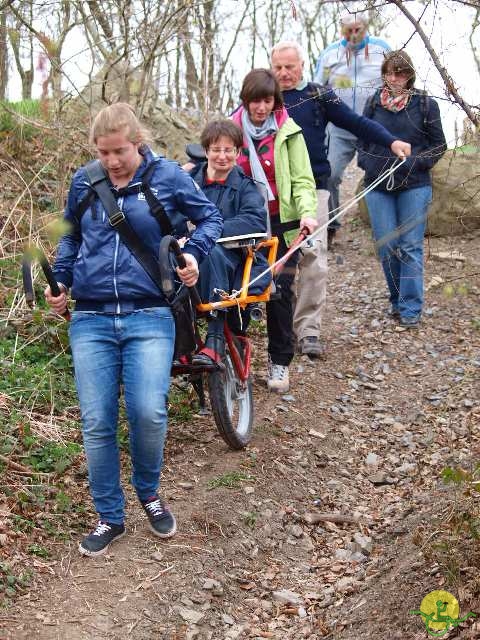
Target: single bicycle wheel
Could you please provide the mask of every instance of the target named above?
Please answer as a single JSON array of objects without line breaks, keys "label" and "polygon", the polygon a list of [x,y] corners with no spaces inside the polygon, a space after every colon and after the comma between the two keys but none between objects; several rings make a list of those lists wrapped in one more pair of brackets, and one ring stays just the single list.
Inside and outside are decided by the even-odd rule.
[{"label": "single bicycle wheel", "polygon": [[232,449],[239,450],[245,448],[251,440],[254,414],[252,384],[250,378],[243,382],[239,379],[234,366],[227,346],[225,356],[223,360],[224,368],[210,372],[207,377],[207,381],[211,406],[217,428],[222,438]]}]

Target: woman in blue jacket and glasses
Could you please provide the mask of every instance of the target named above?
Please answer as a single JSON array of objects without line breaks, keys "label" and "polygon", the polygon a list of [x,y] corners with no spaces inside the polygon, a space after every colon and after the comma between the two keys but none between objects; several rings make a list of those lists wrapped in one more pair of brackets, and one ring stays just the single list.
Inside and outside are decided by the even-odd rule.
[{"label": "woman in blue jacket and glasses", "polygon": [[[263,198],[254,180],[246,175],[236,163],[243,141],[243,135],[241,129],[229,119],[221,118],[208,122],[201,134],[201,143],[205,151],[207,161],[195,165],[189,172],[208,199],[216,205],[225,221],[221,238],[227,238],[252,234],[267,234],[267,215]],[[226,249],[218,243],[200,267],[200,278],[198,287],[202,300],[211,302],[220,300],[219,291],[223,290],[229,293],[234,289],[240,289],[242,280],[245,257],[242,249]],[[234,307],[228,314],[220,310],[215,317],[209,317],[205,347],[192,358],[195,364],[210,364],[214,362],[221,362],[225,349],[223,324],[227,318],[232,329],[237,333],[243,334],[245,327],[239,327],[238,317],[239,311]],[[260,252],[255,255],[255,260],[251,274],[251,280],[262,273],[262,278],[249,288],[249,295],[257,295],[264,291],[271,280],[267,259]]]},{"label": "woman in blue jacket and glasses", "polygon": [[[416,75],[411,58],[403,51],[393,51],[386,56],[382,66],[383,85],[366,103],[364,115],[380,123],[394,135],[400,137],[411,144],[412,152],[403,165],[390,177],[365,196],[378,256],[381,262],[390,294],[391,316],[406,328],[416,328],[420,321],[424,299],[423,282],[423,243],[428,209],[432,196],[432,185],[430,171],[446,150],[446,143],[437,102],[414,87]],[[376,144],[361,143],[357,162],[365,172],[365,187],[370,184],[395,161],[395,156]]]}]

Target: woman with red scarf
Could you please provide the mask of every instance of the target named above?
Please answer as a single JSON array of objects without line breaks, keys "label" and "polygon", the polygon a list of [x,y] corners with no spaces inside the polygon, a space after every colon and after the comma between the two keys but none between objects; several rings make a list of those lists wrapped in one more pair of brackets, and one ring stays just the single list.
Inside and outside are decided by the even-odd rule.
[{"label": "woman with red scarf", "polygon": [[[411,58],[403,51],[393,51],[386,56],[382,66],[383,85],[366,103],[364,115],[381,124],[395,136],[400,137],[411,144],[412,153],[398,170],[365,196],[378,256],[381,262],[389,291],[391,305],[390,314],[404,328],[415,328],[419,325],[424,300],[423,283],[423,242],[428,209],[432,196],[432,189],[430,171],[446,150],[446,143],[437,102],[414,87],[416,75]],[[361,143],[357,162],[365,172],[365,187],[370,184],[396,160],[395,156],[376,144]]]}]

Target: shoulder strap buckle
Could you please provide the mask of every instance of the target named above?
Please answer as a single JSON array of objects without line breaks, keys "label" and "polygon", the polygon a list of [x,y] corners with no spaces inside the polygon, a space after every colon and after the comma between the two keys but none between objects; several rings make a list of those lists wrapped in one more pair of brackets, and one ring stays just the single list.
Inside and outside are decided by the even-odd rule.
[{"label": "shoulder strap buckle", "polygon": [[114,228],[120,224],[125,220],[125,216],[123,212],[119,210],[109,215],[109,224]]}]

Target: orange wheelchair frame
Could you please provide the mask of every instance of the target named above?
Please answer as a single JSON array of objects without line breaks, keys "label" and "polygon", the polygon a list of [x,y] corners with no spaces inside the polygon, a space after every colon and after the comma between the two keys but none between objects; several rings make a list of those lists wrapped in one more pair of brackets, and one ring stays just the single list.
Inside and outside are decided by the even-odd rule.
[{"label": "orange wheelchair frame", "polygon": [[[227,444],[234,449],[242,449],[249,443],[252,434],[253,420],[253,396],[250,376],[251,356],[251,340],[244,336],[234,335],[227,322],[224,323],[225,355],[220,364],[198,365],[191,363],[191,353],[178,359],[172,364],[172,375],[186,375],[197,393],[200,406],[200,413],[207,413],[204,386],[205,376],[209,392],[210,404],[218,431]],[[198,313],[203,315],[235,307],[244,309],[249,305],[270,301],[272,283],[259,295],[249,295],[248,288],[256,252],[266,248],[268,265],[273,269],[278,249],[278,237],[271,237],[256,241],[249,238],[239,244],[246,252],[241,288],[238,296],[226,298],[220,301],[206,303],[200,302],[195,287],[191,293],[191,298]],[[165,238],[161,242],[170,243],[169,247],[173,252],[178,265],[182,267],[184,259],[180,249],[172,237],[169,241]],[[203,348],[203,343],[195,321],[195,339],[198,351]],[[162,270],[162,259],[159,264]]]},{"label": "orange wheelchair frame", "polygon": [[[210,403],[218,431],[227,444],[234,449],[242,449],[249,443],[252,434],[253,418],[253,397],[250,376],[251,354],[251,343],[248,337],[234,335],[227,322],[224,323],[225,355],[220,364],[198,365],[192,363],[192,354],[204,347],[196,317],[194,317],[191,326],[186,329],[193,334],[191,344],[195,346],[191,353],[183,355],[172,363],[172,376],[182,375],[187,376],[198,396],[201,413],[207,413],[204,388],[205,377],[209,391]],[[248,295],[248,288],[256,251],[267,249],[267,261],[272,270],[276,259],[279,238],[273,237],[268,239],[263,237],[259,242],[249,237],[241,247],[245,249],[246,256],[241,289],[238,296],[211,303],[202,303],[195,287],[189,288],[189,303],[201,315],[232,307],[244,309],[249,305],[266,302],[270,299],[272,286],[271,282],[260,295]],[[162,285],[167,299],[172,300],[175,295],[175,288],[172,272],[172,259],[180,267],[185,266],[185,259],[176,239],[170,236],[162,238],[159,254],[159,265],[162,276]],[[53,292],[59,294],[58,287],[46,257],[41,250],[37,250],[32,254],[27,252],[24,256],[22,267],[23,283],[27,302],[32,308],[34,304],[34,294],[31,270],[32,258],[38,259],[47,280]],[[66,320],[70,319],[68,308],[63,315]]]},{"label": "orange wheelchair frame", "polygon": [[247,251],[242,279],[240,295],[233,298],[228,298],[218,302],[204,303],[197,304],[197,310],[200,312],[208,312],[235,306],[239,306],[243,309],[250,304],[256,304],[262,302],[266,302],[270,299],[271,287],[271,282],[267,287],[263,293],[258,295],[249,295],[248,290],[254,258],[254,253],[262,249],[268,248],[267,260],[270,268],[275,262],[278,246],[278,237],[273,237],[261,241],[257,243],[248,245],[244,247]]}]

